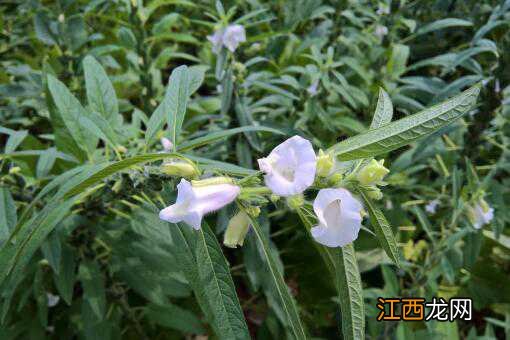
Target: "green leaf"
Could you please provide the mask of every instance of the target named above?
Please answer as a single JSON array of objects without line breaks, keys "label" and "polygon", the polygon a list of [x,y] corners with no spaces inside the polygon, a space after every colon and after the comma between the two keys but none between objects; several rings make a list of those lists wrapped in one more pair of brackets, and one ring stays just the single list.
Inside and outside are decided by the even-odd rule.
[{"label": "green leaf", "polygon": [[34,26],[37,38],[45,44],[48,45],[53,45],[57,44],[56,38],[51,30],[51,22],[46,12],[40,11],[34,17]]},{"label": "green leaf", "polygon": [[469,27],[474,25],[471,22],[466,20],[454,18],[448,18],[435,21],[422,27],[416,32],[415,37],[421,35],[438,30],[450,27]]},{"label": "green leaf", "polygon": [[263,255],[267,265],[279,299],[280,301],[292,332],[296,339],[305,339],[307,338],[304,326],[302,325],[296,303],[289,291],[282,274],[278,268],[276,260],[270,249],[268,241],[263,233],[257,219],[251,219],[251,223],[257,239],[262,247]]},{"label": "green leaf", "polygon": [[200,166],[200,168],[206,171],[208,170],[213,171],[221,171],[228,174],[235,176],[247,176],[254,175],[257,171],[232,164],[228,163],[195,156],[186,154],[186,158],[190,159],[197,162]]},{"label": "green leaf", "polygon": [[179,152],[183,152],[205,145],[209,144],[221,139],[226,138],[239,133],[257,131],[263,131],[270,132],[278,134],[285,134],[277,129],[261,126],[244,126],[246,127],[241,127],[219,131],[211,132],[204,136],[183,143],[179,145],[178,150]]},{"label": "green leaf", "polygon": [[113,126],[118,126],[120,122],[119,110],[117,97],[113,86],[104,69],[98,61],[93,57],[89,55],[84,58],[83,65],[85,77],[87,97],[91,112],[97,112]]},{"label": "green leaf", "polygon": [[393,79],[397,79],[406,72],[406,67],[407,61],[409,57],[410,51],[409,46],[404,45],[400,44],[393,45],[391,54],[387,64],[387,72]]},{"label": "green leaf", "polygon": [[430,134],[451,123],[469,111],[474,105],[480,91],[480,85],[477,85],[446,101],[420,112],[393,122],[381,127],[350,138],[334,145],[327,151],[331,152],[341,160],[351,160],[371,157],[388,152],[411,143],[419,138]]},{"label": "green leaf", "polygon": [[172,73],[169,81],[168,96],[168,101],[169,109],[167,119],[168,126],[170,130],[170,137],[175,146],[177,146],[177,140],[180,134],[185,114],[190,91],[190,75],[187,66],[183,65],[175,69]]},{"label": "green leaf", "polygon": [[198,231],[192,230],[187,226],[182,224],[171,224],[170,229],[174,243],[172,252],[191,287],[202,310],[211,323],[214,330],[219,338],[232,339],[249,339],[249,335],[226,260],[223,255],[215,237],[208,226],[203,221],[202,229]]},{"label": "green leaf", "polygon": [[342,314],[342,328],[343,338],[347,340],[365,339],[365,318],[363,294],[361,280],[354,249],[353,244],[349,244],[343,247],[329,250],[336,255],[336,260],[335,265],[337,276],[337,283],[339,292],[340,306]]},{"label": "green leaf", "polygon": [[5,146],[5,153],[11,153],[15,151],[16,149],[23,141],[28,134],[28,131],[24,130],[20,130],[22,131],[15,131],[11,134],[10,135]]},{"label": "green leaf", "polygon": [[79,268],[79,276],[84,292],[83,296],[84,302],[88,303],[90,308],[96,316],[98,320],[102,320],[106,310],[106,300],[104,286],[104,279],[98,264],[96,262],[88,261],[82,263]]},{"label": "green leaf", "polygon": [[42,244],[41,249],[44,256],[56,274],[58,274],[60,270],[61,250],[61,245],[60,240],[57,233],[53,231]]},{"label": "green leaf", "polygon": [[26,222],[20,229],[15,242],[10,241],[5,243],[0,252],[0,284],[5,280],[8,275],[16,276],[26,265],[47,236],[56,226],[69,212],[71,208],[80,197],[74,197],[64,201],[58,200],[54,200],[31,219]]},{"label": "green leaf", "polygon": [[154,154],[146,154],[137,156],[112,163],[102,163],[98,168],[94,169],[79,183],[68,189],[64,197],[69,197],[82,192],[93,185],[115,173],[128,169],[134,166],[150,162],[167,158],[181,158],[180,154],[172,153],[158,153]]},{"label": "green leaf", "polygon": [[[365,319],[363,295],[360,274],[356,259],[353,245],[349,244],[341,248],[334,248],[326,247],[314,241],[310,238],[323,259],[332,276],[335,280],[340,306],[342,317],[342,330],[344,339],[364,339],[364,329]],[[310,235],[309,231],[313,227],[313,223],[309,218],[310,214],[307,213],[305,209],[299,209],[298,214]]]},{"label": "green leaf", "polygon": [[57,275],[53,275],[54,281],[59,294],[68,305],[71,305],[72,301],[74,286],[76,278],[76,274],[75,270],[76,266],[75,256],[74,252],[72,248],[64,244],[62,248],[62,253],[61,260],[60,269]]},{"label": "green leaf", "polygon": [[65,85],[53,76],[48,74],[48,86],[52,96],[66,127],[77,144],[80,148],[90,154],[93,152],[97,144],[97,138],[92,136],[83,129],[80,123],[80,117],[85,116],[89,116],[88,112],[82,107],[80,103],[70,92]]},{"label": "green leaf", "polygon": [[79,121],[80,125],[85,129],[92,135],[102,140],[109,145],[114,149],[118,146],[119,142],[116,132],[112,129],[111,124],[104,118],[96,112],[90,112],[88,117],[86,116],[80,116]]},{"label": "green leaf", "polygon": [[375,112],[369,129],[376,129],[390,123],[393,115],[393,105],[389,96],[381,87],[379,90],[379,95],[377,104]]},{"label": "green leaf", "polygon": [[369,214],[371,223],[374,229],[379,242],[391,260],[398,266],[400,266],[399,260],[400,256],[398,246],[394,235],[390,225],[382,212],[370,199],[362,188],[358,188],[358,192],[359,192],[364,202]]},{"label": "green leaf", "polygon": [[203,334],[206,332],[199,319],[191,312],[176,305],[167,303],[163,306],[152,304],[149,305],[146,310],[146,316],[151,320],[162,326],[181,331],[186,333]]},{"label": "green leaf", "polygon": [[198,268],[198,274],[201,284],[201,288],[204,292],[210,305],[219,333],[220,338],[231,339],[248,339],[250,338],[246,323],[242,312],[228,265],[215,236],[212,232],[207,224],[203,223],[202,227],[197,236],[196,255],[196,261]]},{"label": "green leaf", "polygon": [[183,65],[173,70],[170,76],[164,99],[156,109],[150,118],[145,135],[145,141],[147,145],[151,144],[157,134],[163,127],[165,123],[165,116],[170,130],[172,143],[176,146],[176,141],[180,133],[186,110],[188,100],[193,90],[197,88],[199,75],[195,73],[190,74],[188,68]]},{"label": "green leaf", "polygon": [[53,167],[57,158],[57,150],[54,148],[49,148],[43,152],[39,158],[36,168],[36,174],[37,178],[42,178],[48,175],[51,170]]},{"label": "green leaf", "polygon": [[8,189],[0,186],[0,246],[2,246],[3,242],[8,239],[10,231],[14,228],[17,222],[16,206],[12,197]]},{"label": "green leaf", "polygon": [[420,224],[425,233],[431,241],[432,243],[436,243],[436,241],[433,235],[432,228],[432,227],[429,220],[425,214],[422,210],[422,209],[415,205],[412,209],[413,213],[415,214],[418,219],[418,221]]},{"label": "green leaf", "polygon": [[87,159],[87,155],[78,145],[68,129],[67,129],[62,116],[55,104],[48,86],[48,74],[55,74],[47,62],[43,62],[43,79],[45,101],[48,109],[50,121],[52,126],[55,144],[57,149],[68,154],[73,155],[79,160],[83,161]]}]

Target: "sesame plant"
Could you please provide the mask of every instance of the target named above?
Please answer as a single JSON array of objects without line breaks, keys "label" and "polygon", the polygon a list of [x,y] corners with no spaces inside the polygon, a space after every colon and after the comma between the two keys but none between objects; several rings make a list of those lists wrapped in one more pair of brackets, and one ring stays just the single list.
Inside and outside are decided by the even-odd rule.
[{"label": "sesame plant", "polygon": [[[312,0],[242,1],[9,1],[0,5],[0,142],[0,339],[72,339],[325,339],[504,338],[510,334],[508,203],[510,84],[510,1],[338,1]],[[398,322],[378,322],[380,297],[472,298],[473,316],[470,320]]]}]

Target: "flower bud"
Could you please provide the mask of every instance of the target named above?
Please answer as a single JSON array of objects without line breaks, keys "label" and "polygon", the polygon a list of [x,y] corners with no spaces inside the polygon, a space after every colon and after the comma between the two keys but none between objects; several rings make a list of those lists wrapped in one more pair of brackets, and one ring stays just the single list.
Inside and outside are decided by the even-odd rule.
[{"label": "flower bud", "polygon": [[219,176],[217,177],[213,177],[207,178],[200,180],[194,180],[191,182],[194,187],[201,187],[213,185],[228,184],[234,184],[234,182],[231,178],[223,176]]},{"label": "flower bud", "polygon": [[198,176],[199,172],[192,162],[179,159],[172,159],[163,163],[162,168],[162,172],[168,175],[173,176],[177,176],[187,178],[194,178]]},{"label": "flower bud", "polygon": [[335,173],[328,178],[328,181],[331,186],[335,186],[340,183],[341,179],[342,181],[343,175],[341,173],[337,172],[338,173]]},{"label": "flower bud", "polygon": [[224,240],[223,244],[227,247],[232,248],[237,248],[237,246],[242,246],[250,226],[250,219],[248,215],[244,211],[240,211],[234,216],[230,220],[224,235]]},{"label": "flower bud", "polygon": [[373,187],[372,190],[368,191],[367,194],[368,197],[374,200],[378,200],[382,199],[383,195],[381,190],[379,188],[375,187]]},{"label": "flower bud", "polygon": [[246,213],[250,216],[255,218],[259,216],[261,211],[260,207],[256,206],[250,206],[246,208]]},{"label": "flower bud", "polygon": [[373,159],[359,171],[357,175],[357,179],[361,184],[366,185],[376,185],[380,183],[385,176],[389,173],[389,169],[384,166],[384,160],[377,161]]},{"label": "flower bud", "polygon": [[270,197],[270,201],[274,203],[278,202],[280,198],[280,196],[275,194],[271,194]]},{"label": "flower bud", "polygon": [[324,150],[321,149],[317,158],[317,168],[316,172],[318,176],[323,177],[327,177],[330,173],[334,165],[334,160],[331,154],[327,153],[327,154],[322,151]]},{"label": "flower bud", "polygon": [[294,195],[287,198],[287,203],[289,207],[293,210],[295,210],[303,206],[304,202],[304,198],[302,194],[297,194],[299,195]]},{"label": "flower bud", "polygon": [[119,153],[124,154],[128,151],[127,150],[124,146],[120,145],[119,144],[116,148],[116,149]]}]

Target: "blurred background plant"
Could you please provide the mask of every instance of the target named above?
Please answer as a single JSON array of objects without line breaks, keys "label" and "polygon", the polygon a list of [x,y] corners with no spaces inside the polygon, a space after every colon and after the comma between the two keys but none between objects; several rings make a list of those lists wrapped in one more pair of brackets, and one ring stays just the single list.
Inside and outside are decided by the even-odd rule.
[{"label": "blurred background plant", "polygon": [[[510,92],[510,0],[364,1],[291,0],[208,1],[200,0],[65,1],[9,0],[0,4],[0,143],[0,243],[5,247],[16,224],[29,220],[32,207],[41,211],[53,202],[46,197],[50,181],[60,177],[58,185],[70,180],[63,173],[162,149],[157,140],[165,135],[162,117],[171,104],[165,98],[167,84],[179,65],[188,65],[192,79],[179,152],[193,149],[193,158],[206,169],[212,159],[240,166],[217,165],[235,173],[257,168],[255,162],[283,139],[279,134],[258,131],[257,127],[273,127],[289,135],[299,134],[311,140],[317,150],[368,130],[380,87],[384,88],[393,102],[396,120],[440,102],[477,83],[484,83],[478,105],[469,115],[400,151],[384,156],[390,170],[381,205],[398,240],[403,257],[400,269],[393,266],[372,233],[363,229],[355,245],[363,286],[368,338],[507,338],[510,334],[510,271],[509,198]],[[213,332],[192,295],[191,286],[177,266],[167,223],[160,221],[152,209],[174,199],[176,182],[163,175],[154,167],[142,165],[102,181],[56,215],[44,216],[57,224],[20,273],[2,284],[0,292],[1,337],[6,339],[67,338],[184,338]],[[300,316],[314,338],[338,339],[341,325],[334,286],[297,215],[278,202],[261,214],[261,228],[270,238],[270,247],[300,308]],[[228,260],[241,306],[253,339],[289,338],[287,319],[271,285],[253,232],[249,232],[243,248],[222,250]],[[394,323],[376,322],[378,296],[472,297],[474,305],[473,321]],[[93,137],[83,136],[81,145],[65,131],[61,117],[71,99],[56,100],[53,89],[64,85],[83,103],[83,110],[105,113],[111,129],[89,122]],[[207,37],[227,25],[243,25],[247,39],[232,52],[225,47],[214,53]],[[463,211],[481,197],[494,209],[494,220],[482,230],[475,230]],[[225,209],[207,218],[216,235],[222,234],[232,214]],[[181,147],[187,143],[223,130],[244,127],[242,133]],[[93,95],[95,81],[101,93]]]}]

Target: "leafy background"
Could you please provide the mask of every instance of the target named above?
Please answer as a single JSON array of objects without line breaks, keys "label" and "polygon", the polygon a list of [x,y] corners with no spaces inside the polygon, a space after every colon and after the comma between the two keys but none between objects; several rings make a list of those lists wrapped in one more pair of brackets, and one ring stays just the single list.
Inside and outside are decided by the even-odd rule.
[{"label": "leafy background", "polygon": [[[0,245],[0,336],[7,339],[68,338],[113,339],[242,338],[273,339],[310,337],[327,339],[363,337],[370,338],[435,338],[502,339],[510,335],[509,225],[508,158],[510,102],[510,1],[481,0],[395,1],[258,0],[213,2],[200,0],[66,1],[8,0],[0,5]],[[327,274],[330,269],[307,234],[308,216],[290,211],[281,201],[264,208],[241,249],[220,247],[222,233],[234,211],[232,206],[208,217],[200,236],[158,220],[157,211],[175,198],[176,179],[163,175],[155,162],[164,158],[158,140],[164,134],[207,171],[249,176],[259,159],[287,136],[298,134],[310,139],[318,151],[369,130],[381,86],[386,90],[395,108],[394,121],[443,101],[480,82],[483,86],[476,106],[459,120],[404,148],[382,154],[391,170],[382,200],[374,204],[385,213],[402,255],[399,268],[390,260],[367,222],[354,246],[332,255],[336,261],[357,260],[365,308],[338,309],[337,281]],[[474,302],[473,321],[446,323],[377,323],[377,296],[469,296]],[[206,38],[220,21],[243,24],[248,38],[235,53],[213,54]],[[492,224],[476,232],[462,215],[464,205],[483,189],[496,214]],[[427,213],[423,207],[433,199],[441,200],[436,214]],[[307,89],[318,80],[318,93],[312,96]],[[57,305],[49,304],[48,293],[60,297]],[[182,130],[163,130],[167,118],[170,127],[182,125]],[[362,313],[366,322],[356,323]],[[353,286],[347,274],[347,289]]]}]

